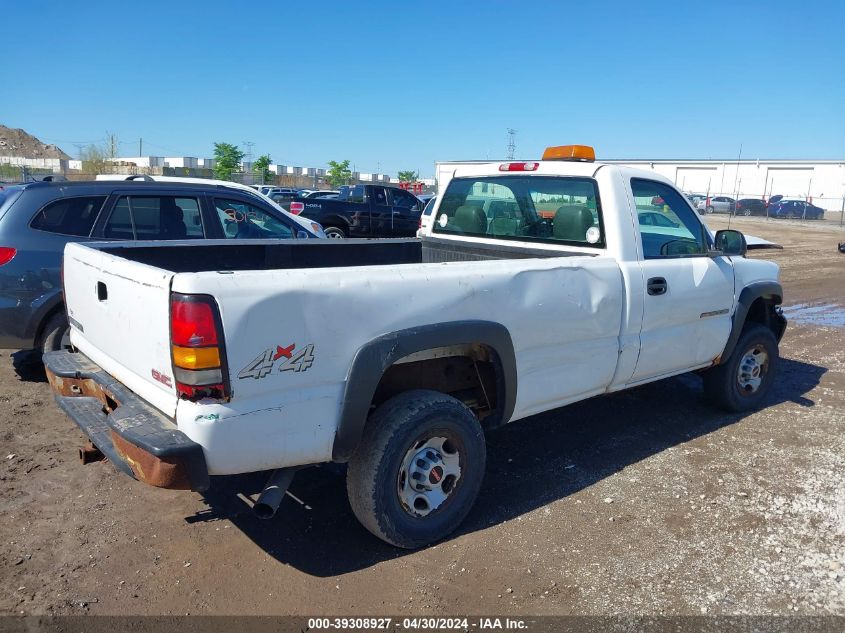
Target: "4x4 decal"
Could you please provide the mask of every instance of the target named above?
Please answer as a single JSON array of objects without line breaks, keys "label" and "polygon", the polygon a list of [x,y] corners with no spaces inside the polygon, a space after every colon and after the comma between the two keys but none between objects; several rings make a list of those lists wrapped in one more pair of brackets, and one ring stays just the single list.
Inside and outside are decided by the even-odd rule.
[{"label": "4x4 decal", "polygon": [[274,348],[270,348],[266,350],[240,371],[238,375],[239,379],[249,378],[260,379],[270,374],[275,368],[279,372],[291,371],[298,372],[305,372],[314,364],[314,344],[309,344],[297,352],[295,343],[284,347],[278,345]]}]

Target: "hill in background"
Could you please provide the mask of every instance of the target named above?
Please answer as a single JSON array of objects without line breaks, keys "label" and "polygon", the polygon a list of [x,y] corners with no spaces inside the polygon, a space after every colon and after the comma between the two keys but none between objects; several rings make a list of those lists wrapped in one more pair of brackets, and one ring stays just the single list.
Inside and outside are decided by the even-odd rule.
[{"label": "hill in background", "polygon": [[15,129],[0,125],[0,156],[12,156],[28,158],[48,158],[71,159],[68,155],[55,145],[42,142],[22,129]]}]

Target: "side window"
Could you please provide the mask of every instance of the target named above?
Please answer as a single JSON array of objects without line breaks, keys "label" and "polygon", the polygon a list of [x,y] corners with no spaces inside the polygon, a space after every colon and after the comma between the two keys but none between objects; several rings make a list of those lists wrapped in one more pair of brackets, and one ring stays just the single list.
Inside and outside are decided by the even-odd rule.
[{"label": "side window", "polygon": [[[642,179],[631,179],[631,186],[638,214],[644,257],[648,259],[678,257],[704,254],[710,249],[706,231],[694,212],[677,191],[663,183]],[[655,211],[651,201],[658,197],[663,201],[662,210]]]},{"label": "side window", "polygon": [[134,240],[134,232],[132,222],[131,213],[127,196],[123,197],[118,200],[104,229],[104,236],[108,238],[125,239]]},{"label": "side window", "polygon": [[215,199],[214,203],[217,216],[226,238],[239,239],[289,239],[294,237],[292,229],[286,222],[264,210],[242,201],[227,199]]},{"label": "side window", "polygon": [[123,196],[117,202],[105,229],[105,236],[114,238],[148,240],[201,239],[204,235],[199,205],[197,199],[171,196]]},{"label": "side window", "polygon": [[106,196],[89,196],[85,197],[64,198],[46,205],[31,221],[30,226],[35,229],[64,235],[85,236],[89,235],[105,200]]},{"label": "side window", "polygon": [[418,204],[419,200],[411,194],[401,189],[392,189],[393,201],[393,206],[409,209]]},{"label": "side window", "polygon": [[364,186],[360,185],[356,185],[349,190],[348,198],[348,202],[355,203],[364,203],[365,190]]},{"label": "side window", "polygon": [[385,190],[383,187],[372,187],[372,200],[373,204],[380,206],[387,206],[387,198]]}]

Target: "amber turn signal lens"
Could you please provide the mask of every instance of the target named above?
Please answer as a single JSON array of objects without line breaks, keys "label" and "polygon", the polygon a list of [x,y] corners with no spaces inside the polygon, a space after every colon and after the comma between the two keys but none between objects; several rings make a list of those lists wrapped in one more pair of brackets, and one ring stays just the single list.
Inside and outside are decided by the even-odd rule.
[{"label": "amber turn signal lens", "polygon": [[595,152],[592,147],[583,145],[566,145],[562,146],[557,146],[547,147],[542,158],[544,160],[565,160],[588,161],[588,162],[595,161]]},{"label": "amber turn signal lens", "polygon": [[219,351],[217,347],[195,348],[191,348],[176,346],[172,346],[173,362],[176,367],[187,369],[198,369],[215,368],[221,366]]}]

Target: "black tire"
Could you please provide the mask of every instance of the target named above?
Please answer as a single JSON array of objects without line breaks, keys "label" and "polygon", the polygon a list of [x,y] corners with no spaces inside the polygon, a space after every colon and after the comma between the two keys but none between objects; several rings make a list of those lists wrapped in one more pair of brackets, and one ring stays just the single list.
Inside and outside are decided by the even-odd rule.
[{"label": "black tire", "polygon": [[54,351],[62,349],[62,340],[68,331],[69,327],[65,313],[63,311],[55,314],[48,320],[42,332],[40,347],[42,354],[50,351]]},{"label": "black tire", "polygon": [[[444,538],[456,529],[468,514],[478,495],[485,471],[486,447],[483,431],[478,421],[469,408],[455,398],[439,392],[426,390],[413,390],[395,396],[378,407],[369,419],[359,446],[349,462],[347,474],[347,493],[352,510],[364,527],[377,537],[395,546],[410,549],[419,548]],[[403,467],[409,455],[432,438],[447,438],[460,463],[460,476],[454,480],[444,502],[424,516],[416,516],[413,509],[403,504],[399,494],[403,479]],[[446,477],[441,482],[439,477],[435,480],[445,489]]]},{"label": "black tire", "polygon": [[326,235],[328,239],[342,239],[346,238],[346,232],[342,229],[338,227],[334,226],[328,226],[323,228]]},{"label": "black tire", "polygon": [[706,213],[708,214],[712,214],[714,213],[714,209],[712,206],[708,206],[707,208],[706,206]]},{"label": "black tire", "polygon": [[745,209],[742,215],[746,217],[750,217],[752,214],[752,213],[750,209]]},{"label": "black tire", "polygon": [[[732,353],[725,363],[709,370],[703,376],[705,393],[709,400],[721,408],[733,412],[740,412],[757,408],[767,396],[773,382],[778,367],[779,357],[778,344],[773,332],[762,324],[747,324]],[[767,356],[768,363],[764,370],[760,369],[761,380],[758,387],[752,390],[747,384],[744,389],[741,385],[741,366],[745,357],[754,350],[763,350]]]}]

